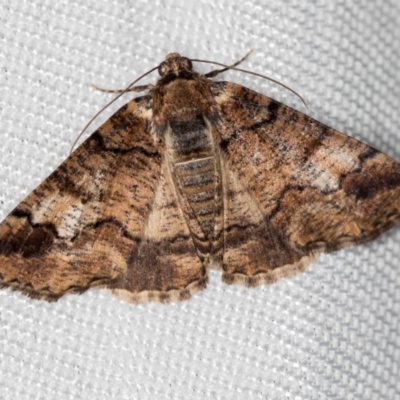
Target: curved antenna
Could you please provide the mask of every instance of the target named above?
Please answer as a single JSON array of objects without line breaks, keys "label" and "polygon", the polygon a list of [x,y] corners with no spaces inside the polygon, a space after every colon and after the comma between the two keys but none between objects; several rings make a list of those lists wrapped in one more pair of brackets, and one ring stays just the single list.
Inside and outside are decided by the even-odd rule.
[{"label": "curved antenna", "polygon": [[[298,97],[303,103],[308,110],[308,106],[307,104],[301,95],[294,90],[282,83],[274,79],[262,74],[247,70],[235,67],[238,63],[244,60],[249,55],[251,51],[250,51],[238,62],[231,66],[217,62],[205,60],[197,59],[190,59],[190,61],[196,62],[200,62],[218,65],[224,67],[224,69],[216,72],[219,73],[226,70],[234,70],[246,73],[263,78],[275,83],[288,90]],[[211,77],[216,75],[212,75],[213,71],[210,71]],[[205,74],[206,76],[209,74]]]},{"label": "curved antenna", "polygon": [[116,96],[109,102],[98,111],[89,121],[84,127],[79,134],[73,143],[71,147],[70,154],[71,154],[76,144],[81,137],[90,125],[102,112],[119,98],[130,89],[133,85],[144,77],[152,72],[158,68],[158,64],[157,66],[151,69],[145,73],[140,76],[132,82]]}]

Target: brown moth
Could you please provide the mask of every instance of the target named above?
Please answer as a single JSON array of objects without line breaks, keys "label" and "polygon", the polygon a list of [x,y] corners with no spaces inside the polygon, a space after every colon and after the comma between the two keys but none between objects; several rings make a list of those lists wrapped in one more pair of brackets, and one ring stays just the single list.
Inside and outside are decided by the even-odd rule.
[{"label": "brown moth", "polygon": [[250,286],[273,282],[303,270],[318,254],[369,241],[400,220],[400,164],[384,154],[276,101],[231,82],[215,82],[192,70],[191,60],[172,52],[159,67],[160,78],[155,86],[149,86],[148,94],[130,101],[97,130],[40,185],[16,207],[0,226],[0,286],[18,290],[31,297],[53,301],[68,293],[81,293],[92,287],[105,287],[121,298],[132,302],[185,300],[207,285],[207,270],[211,267],[221,270],[223,282],[240,283]]}]

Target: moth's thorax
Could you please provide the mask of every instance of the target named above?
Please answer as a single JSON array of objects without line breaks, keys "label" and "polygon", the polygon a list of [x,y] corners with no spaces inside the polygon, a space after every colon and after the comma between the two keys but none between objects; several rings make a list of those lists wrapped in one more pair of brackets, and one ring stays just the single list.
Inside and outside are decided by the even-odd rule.
[{"label": "moth's thorax", "polygon": [[202,116],[212,121],[218,118],[216,108],[215,101],[210,89],[211,81],[200,76],[196,72],[183,70],[176,74],[172,73],[162,78],[152,90],[150,93],[152,100],[153,122],[153,132],[157,137],[162,138],[165,133],[167,127],[170,123],[191,121],[199,116]]}]

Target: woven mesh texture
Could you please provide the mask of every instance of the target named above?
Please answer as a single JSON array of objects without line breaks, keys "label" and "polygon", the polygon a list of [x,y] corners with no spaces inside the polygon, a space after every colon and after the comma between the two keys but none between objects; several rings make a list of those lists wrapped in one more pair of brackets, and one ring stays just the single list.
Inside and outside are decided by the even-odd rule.
[{"label": "woven mesh texture", "polygon": [[[186,303],[166,305],[154,304],[134,306],[111,297],[107,291],[92,291],[80,296],[68,296],[53,304],[35,301],[7,290],[0,291],[0,399],[67,399],[400,399],[400,228],[395,228],[370,244],[322,256],[305,273],[267,287],[252,289],[221,284],[219,272],[212,272],[209,288]],[[64,0],[0,1],[0,218],[4,217],[69,154],[71,144],[86,121],[110,99],[108,95],[89,90],[90,82],[109,88],[120,88],[161,61],[168,52],[177,51],[186,56],[231,63],[253,48],[254,52],[243,67],[270,75],[299,91],[309,104],[309,111],[289,92],[265,80],[231,71],[218,78],[235,81],[304,111],[320,121],[366,142],[400,161],[400,1],[361,0],[332,2],[321,0],[190,1]],[[117,106],[106,111],[94,125],[107,118]],[[209,71],[209,66],[198,65],[198,71]]]}]

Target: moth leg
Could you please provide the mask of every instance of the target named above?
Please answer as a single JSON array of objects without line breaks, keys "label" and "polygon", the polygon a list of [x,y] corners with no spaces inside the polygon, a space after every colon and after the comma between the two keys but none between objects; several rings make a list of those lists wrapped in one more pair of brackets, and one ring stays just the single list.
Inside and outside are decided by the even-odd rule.
[{"label": "moth leg", "polygon": [[209,78],[214,77],[218,75],[223,72],[235,67],[240,64],[247,59],[252,52],[254,50],[250,50],[245,54],[246,55],[233,64],[227,67],[221,69],[213,70],[205,74],[204,73],[204,77]]},{"label": "moth leg", "polygon": [[115,89],[117,90],[107,89],[101,88],[93,84],[90,84],[91,88],[105,93],[118,94],[124,92],[139,92],[149,90],[151,89],[155,86],[151,84],[136,86],[135,86],[127,90],[125,89]]}]

